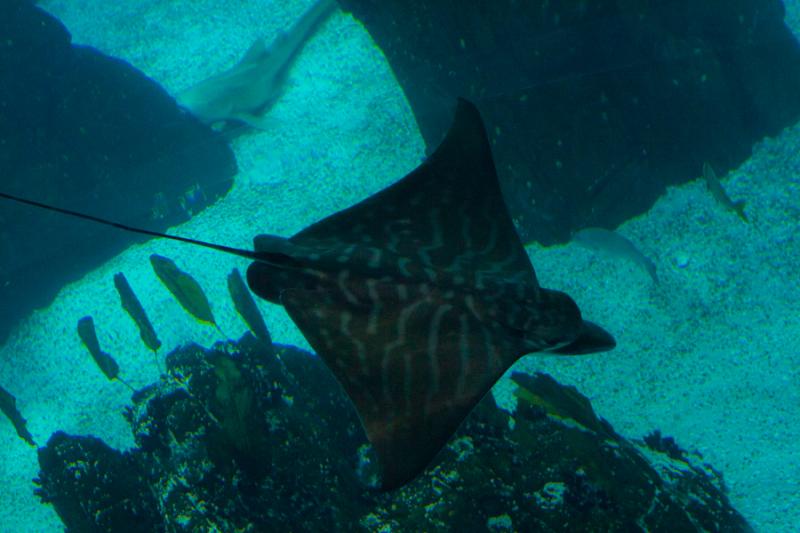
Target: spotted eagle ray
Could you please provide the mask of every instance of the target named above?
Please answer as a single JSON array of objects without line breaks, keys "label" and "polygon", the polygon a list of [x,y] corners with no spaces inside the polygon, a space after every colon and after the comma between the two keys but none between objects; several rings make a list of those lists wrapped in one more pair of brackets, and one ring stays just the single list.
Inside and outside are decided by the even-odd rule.
[{"label": "spotted eagle ray", "polygon": [[616,346],[613,337],[597,325],[583,319],[575,302],[563,292],[542,288],[510,218],[501,193],[485,129],[476,106],[460,98],[452,126],[438,149],[422,164],[398,182],[355,205],[319,221],[288,238],[271,235],[255,236],[253,251],[154,232],[4,194],[0,196],[139,233],[196,244],[253,260],[247,271],[247,283],[258,296],[282,306],[338,380],[356,408],[368,438],[379,458],[382,490],[398,488],[422,472],[478,402],[515,361],[527,353],[584,354],[608,350]]}]

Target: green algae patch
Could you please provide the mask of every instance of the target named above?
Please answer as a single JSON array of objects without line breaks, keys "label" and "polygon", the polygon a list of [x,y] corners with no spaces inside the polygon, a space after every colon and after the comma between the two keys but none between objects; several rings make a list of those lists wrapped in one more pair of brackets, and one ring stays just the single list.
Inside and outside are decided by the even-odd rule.
[{"label": "green algae patch", "polygon": [[254,447],[251,436],[251,428],[253,416],[253,390],[246,384],[241,372],[234,361],[227,357],[219,356],[212,359],[215,374],[218,379],[214,397],[217,405],[222,415],[221,424],[226,435],[237,450],[245,453],[252,452]]}]

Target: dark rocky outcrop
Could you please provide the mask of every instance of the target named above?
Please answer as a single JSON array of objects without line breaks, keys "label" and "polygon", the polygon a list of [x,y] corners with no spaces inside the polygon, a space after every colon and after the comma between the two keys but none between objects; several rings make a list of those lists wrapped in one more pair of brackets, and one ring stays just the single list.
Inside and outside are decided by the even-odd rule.
[{"label": "dark rocky outcrop", "polygon": [[[0,191],[158,231],[187,220],[228,190],[237,167],[232,153],[225,140],[178,108],[175,102],[158,84],[130,65],[91,48],[72,45],[70,35],[60,22],[26,0],[0,1]],[[64,284],[76,279],[142,237],[2,201],[0,211],[0,343],[17,320],[35,308],[47,304]]]},{"label": "dark rocky outcrop", "polygon": [[681,0],[519,1],[339,0],[340,5],[362,21],[389,61],[408,98],[429,149],[436,146],[446,130],[457,95],[476,101],[486,120],[505,197],[524,239],[547,244],[568,240],[573,231],[589,226],[614,227],[649,208],[667,186],[698,178],[705,160],[722,174],[746,160],[754,143],[796,122],[800,116],[800,48],[783,21],[783,3],[779,0]]},{"label": "dark rocky outcrop", "polygon": [[639,444],[625,440],[593,412],[588,400],[573,388],[561,386],[547,375],[515,374],[519,404],[513,416],[497,408],[488,395],[424,474],[397,491],[379,494],[365,487],[376,471],[357,417],[336,381],[318,358],[291,347],[265,344],[248,335],[238,342],[219,344],[209,351],[190,344],[167,357],[168,374],[158,383],[136,393],[128,415],[138,447],[126,453],[115,451],[96,439],[56,433],[39,452],[41,469],[38,494],[44,502],[52,503],[69,531],[93,532],[228,531],[378,531],[389,525],[393,531],[661,531],[750,531],[724,495],[719,474],[656,432]]}]

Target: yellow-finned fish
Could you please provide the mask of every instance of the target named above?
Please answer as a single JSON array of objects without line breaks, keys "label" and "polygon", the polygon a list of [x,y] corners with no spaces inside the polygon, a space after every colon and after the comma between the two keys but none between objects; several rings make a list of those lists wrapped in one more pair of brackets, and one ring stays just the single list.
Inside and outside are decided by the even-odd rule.
[{"label": "yellow-finned fish", "polygon": [[143,307],[123,273],[119,272],[114,277],[114,283],[120,298],[121,303],[124,309],[133,320],[140,332],[140,336],[145,345],[155,353],[160,348],[161,343]]},{"label": "yellow-finned fish", "polygon": [[198,321],[218,327],[207,297],[198,282],[189,274],[179,269],[175,262],[168,258],[153,253],[150,257],[151,264],[157,276],[182,307]]}]

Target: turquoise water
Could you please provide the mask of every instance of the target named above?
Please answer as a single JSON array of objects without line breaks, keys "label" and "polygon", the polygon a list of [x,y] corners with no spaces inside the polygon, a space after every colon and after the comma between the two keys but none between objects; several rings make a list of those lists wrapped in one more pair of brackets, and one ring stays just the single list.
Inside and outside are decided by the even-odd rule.
[{"label": "turquoise water", "polygon": [[[543,369],[564,383],[575,384],[620,433],[635,438],[656,427],[688,449],[695,449],[724,474],[733,503],[759,531],[791,531],[800,521],[800,355],[794,345],[800,331],[797,244],[800,125],[758,145],[749,161],[721,180],[732,198],[748,200],[749,226],[715,203],[699,180],[669,190],[649,212],[618,229],[657,263],[661,284],[655,287],[647,275],[627,263],[614,261],[574,245],[529,249],[542,286],[566,291],[576,299],[585,316],[614,332],[619,344],[614,352],[573,359],[528,356],[515,369]],[[246,248],[255,233],[289,235],[326,215],[352,204],[398,179],[417,165],[425,149],[409,108],[384,59],[358,22],[338,12],[307,46],[291,73],[286,93],[271,112],[272,128],[240,137],[232,143],[240,168],[234,188],[224,199],[172,232],[185,236]],[[117,358],[125,378],[138,388],[157,378],[157,369],[128,317],[121,312],[110,280],[115,272],[125,271],[168,349],[191,340],[207,346],[223,337],[214,329],[197,323],[182,311],[152,273],[147,256],[154,252],[173,258],[205,287],[223,332],[234,338],[246,330],[230,303],[224,278],[233,266],[244,268],[246,261],[166,241],[152,241],[130,249],[61,291],[54,303],[25,320],[0,351],[0,381],[14,394],[35,438],[42,444],[54,430],[96,435],[117,448],[132,447],[129,427],[119,414],[129,400],[129,391],[99,374],[73,330],[78,318],[90,313],[96,319],[101,345]],[[141,1],[132,6],[99,0],[43,1],[41,5],[63,20],[75,40],[131,62],[173,93],[232,64],[253,39],[291,25],[309,2]],[[2,423],[0,429],[1,531],[55,531],[61,526],[54,512],[34,499],[30,480],[39,472],[34,452]],[[308,346],[280,307],[259,303],[275,342]],[[509,382],[503,380],[493,391],[503,405],[510,406]]]}]

